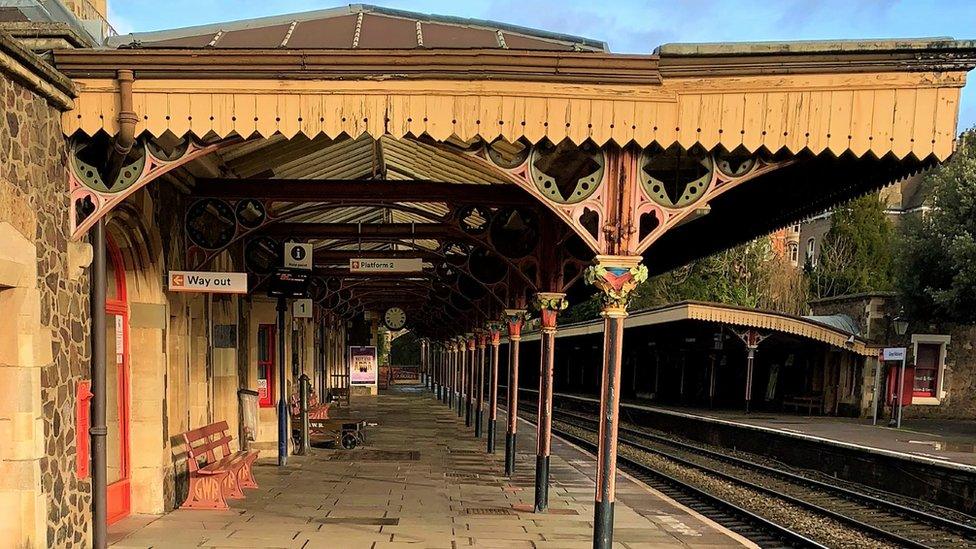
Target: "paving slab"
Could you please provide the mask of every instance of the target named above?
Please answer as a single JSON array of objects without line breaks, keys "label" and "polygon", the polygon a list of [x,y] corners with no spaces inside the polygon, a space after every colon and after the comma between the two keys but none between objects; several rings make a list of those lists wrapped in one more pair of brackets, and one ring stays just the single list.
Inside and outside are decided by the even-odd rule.
[{"label": "paving slab", "polygon": [[[273,455],[260,458],[253,472],[261,488],[246,491],[247,498],[230,502],[230,511],[175,511],[159,517],[130,517],[110,527],[114,547],[284,547],[448,548],[464,546],[513,549],[591,547],[595,457],[558,438],[552,442],[550,512],[533,513],[535,431],[529,424],[520,423],[515,476],[507,478],[503,475],[504,413],[500,412],[497,454],[485,454],[486,438],[476,438],[455,413],[419,387],[398,387],[375,397],[359,397],[341,413],[379,423],[368,430],[367,445],[350,451],[317,446],[309,456],[291,456],[284,471],[275,466]],[[617,491],[615,548],[676,547],[737,547],[754,545],[626,475],[619,474]]]}]

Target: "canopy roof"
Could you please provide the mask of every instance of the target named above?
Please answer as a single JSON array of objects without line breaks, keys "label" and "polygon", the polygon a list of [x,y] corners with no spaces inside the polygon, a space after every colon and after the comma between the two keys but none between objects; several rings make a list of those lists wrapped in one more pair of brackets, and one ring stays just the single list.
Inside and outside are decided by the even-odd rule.
[{"label": "canopy roof", "polygon": [[[336,9],[112,38],[105,47],[55,50],[54,65],[77,83],[81,92],[63,118],[62,130],[72,138],[72,221],[75,238],[134,192],[160,176],[172,181],[193,198],[186,212],[190,265],[203,267],[229,249],[252,272],[266,276],[284,239],[313,242],[320,301],[329,309],[363,310],[393,301],[407,303],[432,333],[444,329],[441,317],[467,327],[496,317],[501,308],[524,305],[533,292],[573,290],[594,257],[643,256],[652,275],[735,244],[923,170],[953,151],[960,90],[976,57],[974,43],[944,39],[665,45],[649,55],[613,55],[602,42],[495,23],[353,6]],[[389,276],[350,276],[347,261],[367,253],[383,258],[420,257],[425,268],[398,282]],[[121,159],[115,141],[138,143]]]},{"label": "canopy roof", "polygon": [[285,49],[403,49],[419,48],[536,50],[553,51],[606,51],[606,44],[600,41],[488,21],[422,14],[362,4],[354,4],[344,7],[189,27],[155,32],[136,33],[108,38],[108,45],[112,47],[144,48]]},{"label": "canopy roof", "polygon": [[[664,324],[689,320],[719,323],[737,327],[760,329],[789,334],[814,340],[864,356],[876,355],[876,349],[869,348],[861,337],[847,327],[838,326],[835,322],[824,322],[824,318],[795,316],[784,313],[711,302],[684,301],[655,308],[632,312],[625,321],[625,327],[632,327]],[[562,325],[556,337],[567,337],[590,334],[603,334],[603,319]],[[523,335],[523,342],[540,338],[537,332]]]}]

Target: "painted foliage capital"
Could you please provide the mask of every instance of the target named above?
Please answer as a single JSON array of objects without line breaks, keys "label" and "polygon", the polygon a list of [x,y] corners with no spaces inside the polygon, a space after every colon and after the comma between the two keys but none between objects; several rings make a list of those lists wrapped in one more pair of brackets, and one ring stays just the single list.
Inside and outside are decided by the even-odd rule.
[{"label": "painted foliage capital", "polygon": [[642,282],[646,281],[648,277],[647,267],[641,264],[642,257],[638,256],[611,256],[597,255],[592,266],[585,271],[585,280],[602,292],[602,298],[606,311],[611,313],[625,311],[628,300],[632,291]]},{"label": "painted foliage capital", "polygon": [[534,295],[534,305],[540,312],[541,327],[544,332],[554,332],[556,327],[556,321],[558,313],[568,307],[569,303],[564,293],[550,292],[540,292]]},{"label": "painted foliage capital", "polygon": [[492,346],[496,346],[500,345],[500,337],[501,331],[503,327],[503,323],[500,319],[495,321],[490,321],[487,323],[488,341]]},{"label": "painted foliage capital", "polygon": [[505,309],[504,314],[505,322],[507,326],[508,336],[510,340],[518,340],[521,336],[521,330],[525,323],[529,317],[528,311],[524,309]]}]

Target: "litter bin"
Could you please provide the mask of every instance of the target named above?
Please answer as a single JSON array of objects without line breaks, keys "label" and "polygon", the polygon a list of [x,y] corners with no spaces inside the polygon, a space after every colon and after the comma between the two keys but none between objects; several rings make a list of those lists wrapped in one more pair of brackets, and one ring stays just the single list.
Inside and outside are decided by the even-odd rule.
[{"label": "litter bin", "polygon": [[241,449],[245,450],[249,449],[250,443],[256,440],[256,433],[258,417],[258,392],[250,389],[239,389],[238,394],[241,413],[240,434],[240,445]]}]

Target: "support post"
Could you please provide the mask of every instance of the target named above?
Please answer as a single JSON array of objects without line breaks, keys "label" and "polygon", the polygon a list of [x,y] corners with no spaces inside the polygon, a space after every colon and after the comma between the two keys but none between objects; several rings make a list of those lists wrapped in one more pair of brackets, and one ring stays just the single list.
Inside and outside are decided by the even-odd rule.
[{"label": "support post", "polygon": [[747,329],[741,332],[735,331],[736,335],[742,340],[746,347],[747,353],[747,365],[745,395],[745,411],[749,412],[750,410],[755,353],[759,344],[770,334],[763,334],[754,329]]},{"label": "support post", "polygon": [[466,377],[463,358],[463,353],[459,342],[455,341],[453,345],[453,349],[454,359],[459,376],[457,406],[457,414],[460,419],[464,415],[464,400]]},{"label": "support post", "polygon": [[628,256],[597,256],[594,265],[586,271],[586,280],[602,292],[604,327],[604,346],[599,427],[593,544],[594,549],[608,549],[612,546],[619,411],[623,335],[624,321],[627,315],[626,306],[630,292],[647,278],[647,269],[640,264],[641,258]]},{"label": "support post", "polygon": [[710,364],[709,387],[709,407],[714,408],[714,400],[716,389],[716,371],[718,358],[716,354],[712,353],[710,356]]},{"label": "support post", "polygon": [[104,219],[99,219],[92,228],[91,243],[93,250],[92,275],[90,283],[91,342],[92,416],[90,429],[92,464],[92,542],[95,549],[104,549],[107,545],[107,520],[106,403],[107,384],[106,359],[106,247]]},{"label": "support post", "polygon": [[467,383],[465,389],[465,427],[471,427],[472,421],[473,391],[474,357],[475,343],[473,338],[473,334],[468,333],[463,341],[463,345],[461,353],[462,359],[466,364],[465,369],[465,374],[467,378]]},{"label": "support post", "polygon": [[299,377],[300,385],[300,390],[301,428],[301,446],[299,450],[296,454],[301,455],[309,455],[311,449],[309,431],[309,394],[311,386],[310,378],[304,373]]},{"label": "support post", "polygon": [[440,401],[443,390],[442,367],[441,369],[442,361],[442,357],[438,357],[438,359],[434,367],[435,398]]},{"label": "support post", "polygon": [[505,471],[506,476],[512,476],[515,470],[518,415],[518,401],[519,397],[518,388],[519,355],[521,335],[521,331],[528,313],[523,309],[506,309],[505,313],[509,345],[507,410],[508,414],[508,425],[506,434]]},{"label": "support post", "polygon": [[285,342],[286,324],[285,319],[286,301],[285,297],[278,297],[276,309],[277,313],[277,340],[278,390],[279,395],[277,412],[278,416],[278,466],[287,466],[288,446],[288,410],[286,384],[286,367]]},{"label": "support post", "polygon": [[441,374],[443,381],[442,385],[443,387],[441,396],[441,400],[446,406],[449,402],[449,394],[451,390],[451,381],[449,375],[448,365],[446,360],[442,360],[440,363]]},{"label": "support post", "polygon": [[553,380],[554,360],[554,347],[558,312],[569,306],[564,293],[541,292],[536,294],[536,304],[540,311],[541,319],[541,348],[539,398],[537,428],[537,450],[535,488],[535,512],[545,512],[548,507],[549,468],[550,464]]},{"label": "support post", "polygon": [[751,346],[747,350],[747,369],[746,376],[745,399],[745,411],[750,413],[751,396],[752,392],[755,348]]},{"label": "support post", "polygon": [[497,420],[498,394],[498,380],[499,358],[500,336],[500,325],[496,322],[492,322],[489,327],[489,341],[491,348],[491,357],[489,375],[489,412],[487,432],[487,451],[490,455],[495,453],[496,426]]},{"label": "support post", "polygon": [[486,366],[485,362],[486,356],[486,335],[484,331],[479,330],[476,334],[476,342],[477,348],[475,352],[476,356],[477,372],[474,380],[476,385],[474,393],[476,398],[475,411],[475,421],[474,436],[479,439],[482,435],[484,420],[484,397],[485,375]]}]

